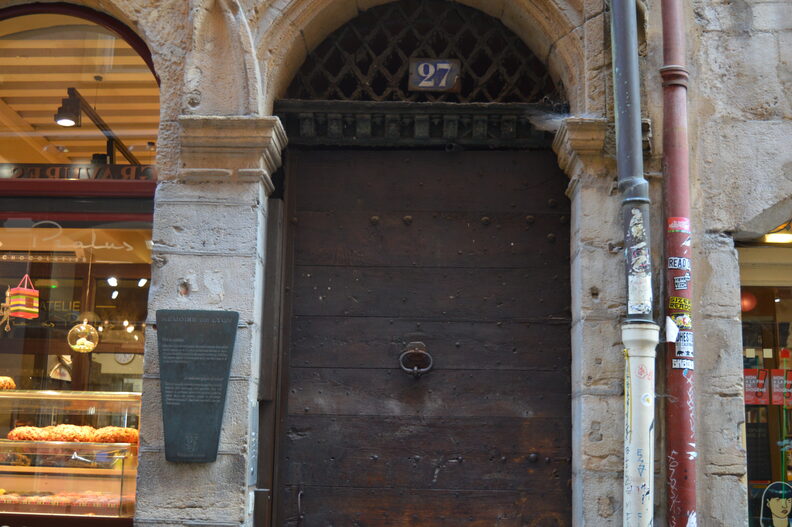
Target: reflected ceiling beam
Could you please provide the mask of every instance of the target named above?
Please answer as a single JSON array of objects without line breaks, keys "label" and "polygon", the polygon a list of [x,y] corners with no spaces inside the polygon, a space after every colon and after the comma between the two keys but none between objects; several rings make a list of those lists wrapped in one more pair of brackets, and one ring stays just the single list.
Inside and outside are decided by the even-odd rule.
[{"label": "reflected ceiling beam", "polygon": [[140,165],[141,163],[109,126],[80,93],[76,88],[71,87],[67,89],[69,98],[79,101],[80,110],[87,115],[97,128],[104,134],[107,140],[108,163],[114,163],[114,155],[113,148],[117,149],[132,165]]},{"label": "reflected ceiling beam", "polygon": [[18,137],[40,153],[48,162],[59,164],[67,164],[71,162],[70,159],[59,152],[56,147],[44,138],[28,123],[17,113],[0,98],[0,123],[6,128],[16,133]]}]

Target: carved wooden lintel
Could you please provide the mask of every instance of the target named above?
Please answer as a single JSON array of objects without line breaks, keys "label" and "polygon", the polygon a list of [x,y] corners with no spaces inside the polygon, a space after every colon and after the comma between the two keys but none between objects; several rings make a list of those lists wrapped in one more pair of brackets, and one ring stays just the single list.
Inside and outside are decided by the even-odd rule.
[{"label": "carved wooden lintel", "polygon": [[314,146],[400,147],[526,148],[540,148],[549,146],[552,136],[534,126],[534,122],[556,114],[551,107],[535,104],[480,104],[332,101],[282,100],[275,103],[275,112],[282,117],[291,145]]}]

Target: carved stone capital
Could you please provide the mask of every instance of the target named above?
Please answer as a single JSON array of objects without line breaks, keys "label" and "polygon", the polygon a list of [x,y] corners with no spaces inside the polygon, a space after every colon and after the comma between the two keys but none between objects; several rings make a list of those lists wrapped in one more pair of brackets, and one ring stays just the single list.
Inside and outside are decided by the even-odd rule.
[{"label": "carved stone capital", "polygon": [[269,194],[273,189],[271,175],[282,163],[281,153],[287,143],[286,133],[279,119],[273,116],[263,117],[229,116],[203,116],[183,115],[178,118],[181,129],[181,156],[182,166],[176,178],[188,183],[207,182],[246,182],[261,181],[265,186]]},{"label": "carved stone capital", "polygon": [[563,121],[554,139],[553,148],[557,155],[560,168],[572,179],[579,176],[582,171],[590,164],[603,156],[608,123],[605,118],[592,118],[570,117]]}]

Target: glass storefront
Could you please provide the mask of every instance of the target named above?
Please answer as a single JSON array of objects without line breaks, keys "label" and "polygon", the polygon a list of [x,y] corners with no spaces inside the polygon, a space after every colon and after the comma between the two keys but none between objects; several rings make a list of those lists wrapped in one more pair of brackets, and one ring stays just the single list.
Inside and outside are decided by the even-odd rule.
[{"label": "glass storefront", "polygon": [[748,482],[750,525],[774,525],[773,520],[787,522],[792,512],[787,500],[792,501],[792,248],[758,244],[740,248],[741,274],[742,285],[741,293],[743,359],[745,390],[745,431],[748,467]]},{"label": "glass storefront", "polygon": [[151,223],[159,106],[157,82],[147,63],[119,33],[80,17],[45,12],[4,19],[0,9],[0,287],[5,295],[0,315],[0,525],[122,525],[130,525],[134,513],[143,358],[151,264]]}]

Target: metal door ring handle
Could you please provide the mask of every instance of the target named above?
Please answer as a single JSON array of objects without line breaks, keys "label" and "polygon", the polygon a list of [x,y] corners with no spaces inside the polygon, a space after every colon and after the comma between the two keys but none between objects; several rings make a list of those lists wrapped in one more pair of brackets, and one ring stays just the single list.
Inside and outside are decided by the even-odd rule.
[{"label": "metal door ring handle", "polygon": [[431,370],[433,366],[433,359],[422,342],[410,342],[407,346],[405,351],[401,353],[399,360],[400,366],[403,371],[411,375],[417,379]]}]

